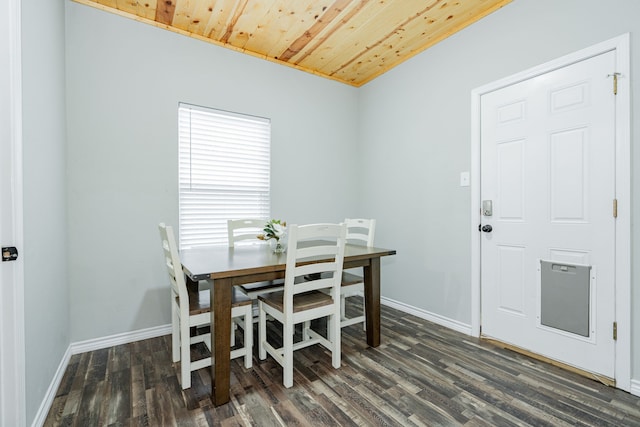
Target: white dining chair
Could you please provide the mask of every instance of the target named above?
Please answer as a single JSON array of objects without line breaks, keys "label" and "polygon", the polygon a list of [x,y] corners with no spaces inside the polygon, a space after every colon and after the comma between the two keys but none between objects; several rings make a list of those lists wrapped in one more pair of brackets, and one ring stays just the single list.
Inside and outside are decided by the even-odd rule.
[{"label": "white dining chair", "polygon": [[[234,248],[236,244],[265,244],[265,242],[258,239],[258,235],[263,233],[267,219],[231,219],[227,221],[228,243],[230,248]],[[277,280],[265,281],[239,285],[243,292],[252,299],[256,299],[260,294],[279,291],[283,289],[283,280],[279,279]]]},{"label": "white dining chair", "polygon": [[[288,230],[288,246],[287,250],[284,291],[259,295],[259,358],[264,361],[269,353],[283,368],[283,383],[286,388],[293,386],[293,351],[319,343],[332,353],[332,367],[340,368],[341,358],[340,296],[340,280],[343,266],[346,237],[346,226],[342,224],[313,224],[300,226],[291,225]],[[269,342],[266,330],[267,314],[283,325],[282,346],[277,348]],[[326,337],[310,328],[310,320],[327,317]],[[295,324],[303,324],[302,340],[294,343]],[[306,275],[317,279],[305,280]]]},{"label": "white dining chair", "polygon": [[[363,302],[362,309],[362,314],[358,316],[350,318],[346,317],[346,306],[347,298],[357,295],[363,295],[364,291],[364,277],[353,269],[349,269],[352,271],[343,271],[341,285],[341,327],[344,327],[360,323],[365,323],[365,308]],[[346,218],[345,222],[347,229],[346,239],[348,243],[372,247],[374,243],[375,227],[376,222],[375,219],[354,219]]]},{"label": "white dining chair", "polygon": [[[191,372],[203,368],[211,366],[213,360],[210,356],[195,360],[191,360],[191,345],[197,343],[204,342],[211,352],[211,336],[209,332],[202,334],[197,334],[197,327],[211,326],[211,319],[210,294],[209,290],[191,290],[187,288],[172,226],[160,223],[158,227],[160,232],[166,265],[171,285],[172,329],[172,358],[174,363],[180,362],[180,375],[182,388],[187,389],[191,387]],[[234,289],[232,296],[232,307],[231,311],[232,321],[243,329],[244,337],[243,346],[231,351],[231,358],[244,357],[244,364],[246,368],[252,368],[252,348],[253,340],[252,301],[241,292]],[[196,331],[196,335],[191,334],[192,328]]]}]

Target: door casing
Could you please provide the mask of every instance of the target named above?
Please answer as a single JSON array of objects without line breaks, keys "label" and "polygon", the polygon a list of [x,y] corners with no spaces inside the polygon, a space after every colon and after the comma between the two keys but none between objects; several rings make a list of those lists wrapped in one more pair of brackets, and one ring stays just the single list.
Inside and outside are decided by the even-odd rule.
[{"label": "door casing", "polygon": [[[2,230],[2,245],[14,245],[21,251],[23,239],[22,176],[22,97],[21,68],[21,0],[10,0],[0,3],[0,62],[3,66],[0,72],[0,117],[0,139],[1,163],[0,168],[2,183],[0,190],[0,218]],[[24,284],[23,263],[22,256],[15,261],[1,265],[0,296],[0,375],[0,425],[11,425],[20,426],[26,424],[24,308]]]},{"label": "door casing", "polygon": [[615,355],[615,371],[616,387],[630,392],[631,384],[631,219],[631,168],[630,135],[630,37],[628,33],[606,41],[477,88],[472,91],[471,154],[471,242],[472,249],[471,264],[471,303],[472,315],[471,334],[480,337],[481,325],[481,263],[480,236],[477,225],[481,223],[480,206],[480,173],[481,169],[480,154],[481,115],[480,101],[483,94],[514,84],[612,50],[616,51],[616,69],[611,71],[618,73],[618,89],[616,97],[616,116],[615,121],[616,131],[616,197],[618,201],[618,215],[616,220],[615,245],[616,254],[615,269],[616,280],[615,287],[615,315],[618,328]]}]

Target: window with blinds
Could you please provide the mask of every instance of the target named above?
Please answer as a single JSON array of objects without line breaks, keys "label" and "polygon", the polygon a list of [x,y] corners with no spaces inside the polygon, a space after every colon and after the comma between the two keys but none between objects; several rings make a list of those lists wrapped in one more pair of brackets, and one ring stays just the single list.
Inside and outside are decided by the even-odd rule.
[{"label": "window with blinds", "polygon": [[256,218],[270,218],[270,120],[184,104],[179,104],[179,232],[181,248],[215,244],[227,244],[227,219]]}]

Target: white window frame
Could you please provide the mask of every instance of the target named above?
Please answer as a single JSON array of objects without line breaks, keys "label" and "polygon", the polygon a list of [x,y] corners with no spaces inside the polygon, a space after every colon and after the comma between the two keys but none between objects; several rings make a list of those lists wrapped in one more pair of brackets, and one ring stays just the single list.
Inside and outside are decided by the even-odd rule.
[{"label": "white window frame", "polygon": [[269,119],[180,103],[178,109],[179,171],[179,232],[180,248],[222,244],[227,244],[227,219],[270,218],[270,138],[271,132]]}]

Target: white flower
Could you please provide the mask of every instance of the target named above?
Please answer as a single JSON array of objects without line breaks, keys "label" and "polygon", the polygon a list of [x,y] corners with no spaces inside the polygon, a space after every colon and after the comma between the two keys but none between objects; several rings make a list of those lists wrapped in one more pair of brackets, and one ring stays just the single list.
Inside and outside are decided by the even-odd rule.
[{"label": "white flower", "polygon": [[283,237],[285,233],[286,230],[285,227],[280,224],[275,223],[274,225],[273,223],[273,231],[276,238],[279,239]]},{"label": "white flower", "polygon": [[287,222],[275,219],[272,219],[266,223],[264,229],[263,228],[264,233],[257,236],[258,239],[262,240],[266,240],[275,239],[278,241],[286,234],[286,223]]}]

